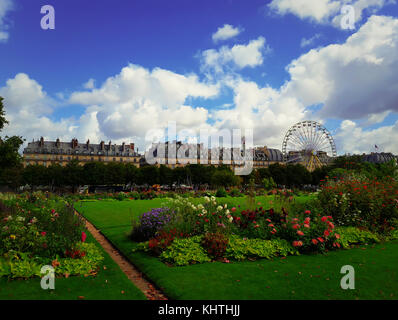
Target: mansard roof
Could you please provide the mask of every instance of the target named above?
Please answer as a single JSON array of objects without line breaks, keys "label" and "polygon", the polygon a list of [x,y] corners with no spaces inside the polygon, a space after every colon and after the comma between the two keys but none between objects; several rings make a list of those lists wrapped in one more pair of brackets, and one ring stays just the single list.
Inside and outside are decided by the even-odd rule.
[{"label": "mansard roof", "polygon": [[39,140],[28,143],[28,146],[24,149],[23,154],[45,154],[80,155],[94,155],[117,156],[140,156],[134,149],[133,151],[134,145],[118,145],[109,143],[107,144],[103,142],[101,144],[79,143],[75,139],[71,142],[49,141]]}]

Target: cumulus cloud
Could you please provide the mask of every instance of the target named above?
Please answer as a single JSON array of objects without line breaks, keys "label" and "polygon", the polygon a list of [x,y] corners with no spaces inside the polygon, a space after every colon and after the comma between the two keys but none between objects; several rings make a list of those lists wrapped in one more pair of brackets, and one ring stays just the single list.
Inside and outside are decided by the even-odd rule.
[{"label": "cumulus cloud", "polygon": [[395,142],[398,141],[398,121],[390,126],[383,126],[379,128],[371,130],[366,130],[359,126],[356,122],[349,120],[344,120],[341,124],[337,134],[335,135],[336,145],[340,153],[351,153],[356,154],[369,153],[374,147],[376,145],[383,151],[398,154],[398,144]]},{"label": "cumulus cloud", "polygon": [[218,85],[201,82],[196,74],[184,75],[158,68],[151,71],[139,66],[130,64],[121,71],[118,75],[108,78],[100,88],[89,91],[73,93],[70,98],[71,103],[93,106],[97,106],[97,117],[99,129],[107,136],[116,139],[144,136],[148,130],[166,128],[168,121],[177,121],[180,127],[200,127],[206,123],[208,116],[208,110],[200,106],[190,106],[185,104],[188,98],[200,98],[209,99],[217,96],[219,91]]},{"label": "cumulus cloud", "polygon": [[310,0],[274,0],[267,6],[274,12],[280,15],[292,14],[295,15],[301,19],[307,19],[316,23],[333,25],[339,28],[341,27],[341,21],[343,14],[340,12],[344,5],[349,5],[353,6],[355,14],[355,22],[361,21],[363,17],[363,13],[366,9],[373,13],[374,13],[386,5],[395,3],[395,0],[318,0],[314,1]]},{"label": "cumulus cloud", "polygon": [[324,104],[319,114],[322,118],[358,119],[388,111],[398,111],[398,75],[396,71],[398,67],[398,19],[382,16],[372,16],[357,32],[351,36],[342,44],[335,44],[311,51],[301,56],[290,64],[287,69],[292,79],[283,88],[285,94],[299,98],[305,106],[317,104]]},{"label": "cumulus cloud", "polygon": [[218,29],[212,36],[213,41],[216,43],[216,42],[226,40],[235,37],[240,34],[243,30],[237,27],[233,27],[233,26],[228,24],[224,24],[224,26],[219,28]]},{"label": "cumulus cloud", "polygon": [[209,49],[202,52],[202,66],[204,70],[211,70],[217,72],[222,72],[225,67],[240,69],[247,67],[255,67],[263,64],[264,54],[270,49],[265,46],[266,41],[264,37],[261,36],[256,39],[251,41],[246,45],[235,45],[231,47],[223,46],[218,50],[214,49]]},{"label": "cumulus cloud", "polygon": [[5,42],[9,39],[9,34],[7,30],[8,26],[6,22],[6,16],[14,7],[13,1],[11,0],[0,0],[0,44],[1,42]]},{"label": "cumulus cloud", "polygon": [[21,135],[26,138],[32,138],[44,135],[48,138],[55,136],[65,137],[69,131],[71,122],[63,119],[56,121],[51,120],[51,114],[56,103],[53,99],[51,99],[43,89],[41,85],[24,73],[19,73],[13,78],[8,80],[5,86],[0,88],[0,96],[4,97],[4,101],[6,116],[10,123],[4,130],[5,135]]},{"label": "cumulus cloud", "polygon": [[287,97],[279,90],[269,87],[259,87],[257,83],[239,78],[229,81],[225,84],[233,90],[234,98],[234,107],[226,110],[222,109],[214,111],[212,117],[215,121],[214,127],[218,129],[226,128],[231,129],[253,129],[254,133],[254,143],[257,145],[265,145],[276,148],[281,148],[283,137],[288,128],[297,122],[304,119],[308,115],[303,104],[293,97]]}]

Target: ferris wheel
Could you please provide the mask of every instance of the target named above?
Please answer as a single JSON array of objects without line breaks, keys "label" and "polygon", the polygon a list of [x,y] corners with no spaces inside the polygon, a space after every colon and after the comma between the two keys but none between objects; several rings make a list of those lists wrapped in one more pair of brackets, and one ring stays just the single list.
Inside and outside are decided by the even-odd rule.
[{"label": "ferris wheel", "polygon": [[332,135],[329,132],[324,126],[317,122],[313,121],[302,121],[292,126],[287,132],[284,138],[282,146],[283,158],[285,163],[302,163],[310,172],[328,163],[331,159],[337,155],[336,148]]}]

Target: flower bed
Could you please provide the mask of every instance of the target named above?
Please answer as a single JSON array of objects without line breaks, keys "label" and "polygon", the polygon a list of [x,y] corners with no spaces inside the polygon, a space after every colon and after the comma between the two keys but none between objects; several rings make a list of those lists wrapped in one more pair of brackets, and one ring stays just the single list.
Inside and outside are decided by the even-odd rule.
[{"label": "flower bed", "polygon": [[[234,207],[229,208],[227,204],[220,204],[214,196],[203,198],[203,202],[198,204],[189,199],[178,197],[168,202],[167,215],[167,221],[160,223],[152,238],[145,242],[141,242],[136,250],[144,250],[159,257],[163,261],[177,265],[182,265],[212,261],[224,261],[263,258],[271,259],[278,256],[296,255],[306,253],[320,253],[338,249],[347,249],[354,245],[380,242],[392,236],[391,231],[395,227],[389,228],[387,233],[386,228],[373,229],[353,224],[347,224],[336,222],[340,216],[336,213],[336,218],[320,208],[319,203],[324,195],[322,191],[317,200],[317,205],[311,205],[311,210],[301,210],[302,206],[291,206],[289,210],[280,205],[280,209],[257,207],[252,210],[241,210]],[[286,204],[286,200],[283,194],[279,202]],[[389,226],[394,225],[394,220],[388,220]],[[292,194],[286,194],[290,198]],[[351,215],[356,213],[352,210]]]},{"label": "flower bed", "polygon": [[42,265],[52,265],[58,275],[74,275],[94,273],[103,258],[96,245],[85,243],[86,237],[84,224],[82,220],[74,214],[74,209],[62,199],[39,193],[30,195],[14,196],[0,199],[0,276],[6,276],[10,278],[28,278],[34,276],[40,276],[40,270]]}]

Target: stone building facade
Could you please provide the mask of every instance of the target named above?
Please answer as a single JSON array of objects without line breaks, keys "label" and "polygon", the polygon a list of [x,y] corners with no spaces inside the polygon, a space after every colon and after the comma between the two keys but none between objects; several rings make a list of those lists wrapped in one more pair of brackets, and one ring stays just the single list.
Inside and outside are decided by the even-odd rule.
[{"label": "stone building facade", "polygon": [[83,165],[88,162],[93,162],[97,161],[106,163],[113,162],[130,163],[138,167],[140,163],[141,157],[135,150],[134,143],[118,145],[110,143],[105,144],[104,140],[99,144],[91,144],[89,140],[85,143],[79,143],[77,139],[74,139],[70,142],[62,142],[58,139],[55,141],[45,141],[42,137],[40,140],[30,142],[23,152],[23,162],[24,166],[31,164],[35,164],[47,166],[47,167],[53,163],[57,163],[64,166],[70,161],[74,159],[78,160],[81,165]]}]

